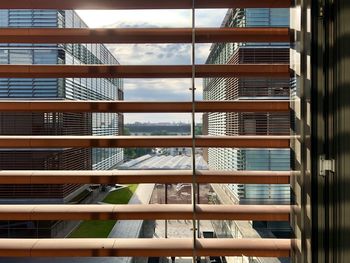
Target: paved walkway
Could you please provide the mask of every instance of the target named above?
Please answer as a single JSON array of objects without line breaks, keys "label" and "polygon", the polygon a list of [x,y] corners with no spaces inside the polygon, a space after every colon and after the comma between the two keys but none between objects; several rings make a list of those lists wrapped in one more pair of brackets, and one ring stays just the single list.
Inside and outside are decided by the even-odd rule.
[{"label": "paved walkway", "polygon": [[[143,220],[119,220],[114,226],[110,233],[108,237],[111,238],[135,238],[139,237],[142,228]],[[134,194],[130,200],[128,204],[149,204],[153,191],[155,184],[140,184],[137,188]],[[130,263],[132,258],[126,258],[118,257],[120,258],[115,258],[110,262],[121,263]]]},{"label": "paved walkway", "polygon": [[[192,238],[193,236],[193,224],[192,220],[167,220],[167,234],[168,238]],[[165,238],[165,220],[157,220],[156,222],[156,226],[155,237],[160,238]],[[200,223],[200,230],[201,232],[206,231],[214,231],[212,226],[211,221],[205,220],[201,220]]]},{"label": "paved walkway", "polygon": [[[111,231],[108,237],[113,238],[137,238],[139,235],[142,226],[143,220],[119,220],[115,225]],[[140,184],[137,188],[134,194],[130,200],[128,204],[149,204],[155,184]]]}]

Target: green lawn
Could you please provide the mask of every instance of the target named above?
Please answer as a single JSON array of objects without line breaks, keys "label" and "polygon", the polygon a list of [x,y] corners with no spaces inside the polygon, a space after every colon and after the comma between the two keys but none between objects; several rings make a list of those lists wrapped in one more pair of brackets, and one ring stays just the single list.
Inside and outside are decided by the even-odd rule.
[{"label": "green lawn", "polygon": [[130,185],[126,188],[120,189],[122,190],[112,192],[108,195],[106,197],[103,201],[103,202],[111,204],[127,204],[135,191],[137,187],[137,184],[131,184],[133,185]]},{"label": "green lawn", "polygon": [[[72,238],[106,238],[109,234],[113,227],[116,222],[115,220],[107,220],[103,221],[99,220],[90,220],[88,221],[84,221],[67,237]],[[120,190],[114,191],[107,195],[103,202],[113,204],[127,204],[135,191],[137,187],[137,184],[132,184],[127,187]]]}]

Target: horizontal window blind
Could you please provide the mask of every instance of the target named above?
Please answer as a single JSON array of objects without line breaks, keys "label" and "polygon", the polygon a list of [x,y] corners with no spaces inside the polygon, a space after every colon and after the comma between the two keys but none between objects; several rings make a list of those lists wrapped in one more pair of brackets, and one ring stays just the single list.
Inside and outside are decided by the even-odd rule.
[{"label": "horizontal window blind", "polygon": [[[289,8],[292,0],[178,0],[174,1],[162,0],[61,0],[57,1],[37,0],[13,0],[0,2],[0,9],[192,9],[192,28],[87,29],[21,28],[0,28],[0,43],[58,43],[192,43],[192,65],[40,65],[0,65],[0,78],[190,78],[192,82],[192,101],[180,102],[88,101],[0,100],[0,112],[54,112],[163,113],[192,113],[193,132],[191,136],[23,136],[8,135],[0,137],[0,149],[35,148],[72,148],[189,147],[194,150],[198,147],[229,148],[289,148],[291,137],[286,135],[195,136],[194,132],[195,116],[196,112],[284,112],[289,113],[289,100],[195,101],[195,78],[233,77],[266,78],[289,78],[294,72],[285,64],[195,65],[194,47],[196,43],[229,42],[292,42],[290,29],[286,28],[195,28],[194,17],[196,8]],[[118,219],[127,220],[172,219],[193,220],[193,238],[171,239],[0,239],[0,256],[19,257],[61,257],[65,256],[94,257],[183,256],[196,258],[202,256],[237,256],[286,257],[291,255],[293,239],[208,239],[198,238],[198,220],[245,220],[288,221],[291,212],[295,207],[284,205],[204,205],[198,203],[197,184],[212,183],[262,184],[289,184],[292,173],[288,171],[239,171],[235,172],[215,171],[203,171],[195,169],[195,158],[193,153],[193,169],[178,171],[161,170],[153,171],[0,171],[0,184],[75,184],[156,183],[168,184],[175,183],[192,183],[192,205],[0,205],[0,220],[61,220]]]}]

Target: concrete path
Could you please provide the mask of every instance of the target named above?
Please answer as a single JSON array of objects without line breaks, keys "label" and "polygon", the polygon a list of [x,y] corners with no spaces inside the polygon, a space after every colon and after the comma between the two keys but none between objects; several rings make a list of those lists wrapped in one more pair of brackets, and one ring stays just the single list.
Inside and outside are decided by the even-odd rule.
[{"label": "concrete path", "polygon": [[[143,222],[143,220],[119,220],[114,226],[110,233],[108,237],[111,238],[138,238],[140,234]],[[137,188],[134,194],[130,200],[128,204],[130,205],[135,204],[149,204],[153,191],[155,184],[140,184]],[[132,258],[124,258],[118,257],[120,258],[115,258],[110,262],[119,263],[130,263]]]},{"label": "concrete path", "polygon": [[[142,225],[143,221],[141,220],[119,220],[115,225],[111,231],[108,237],[111,238],[137,238],[141,230]],[[155,184],[140,184],[137,188],[134,194],[130,200],[128,204],[149,204]]]}]

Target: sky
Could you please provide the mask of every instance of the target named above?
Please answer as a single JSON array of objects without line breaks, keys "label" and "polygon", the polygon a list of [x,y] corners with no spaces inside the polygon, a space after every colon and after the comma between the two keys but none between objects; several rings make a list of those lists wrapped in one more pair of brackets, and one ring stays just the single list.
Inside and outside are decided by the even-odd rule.
[{"label": "sky", "polygon": [[[161,27],[191,27],[191,10],[124,10],[112,11],[90,10],[79,10],[78,13],[90,28],[99,28],[103,27],[108,28],[144,27],[148,28]],[[128,65],[183,65],[191,63],[191,44],[119,44],[117,45],[107,45],[108,47],[121,64]],[[124,79],[124,99],[134,101],[191,101],[191,92],[189,89],[191,85],[191,79]],[[125,123],[132,123],[136,121],[143,122],[190,122],[190,114],[124,114]],[[220,9],[210,10],[196,10],[196,27],[219,27],[226,13],[227,9]],[[208,55],[211,44],[198,44],[195,49],[196,64],[204,64]],[[196,79],[196,95],[197,99],[202,99],[202,79]],[[196,119],[198,123],[201,119],[201,115],[197,114]]]}]

